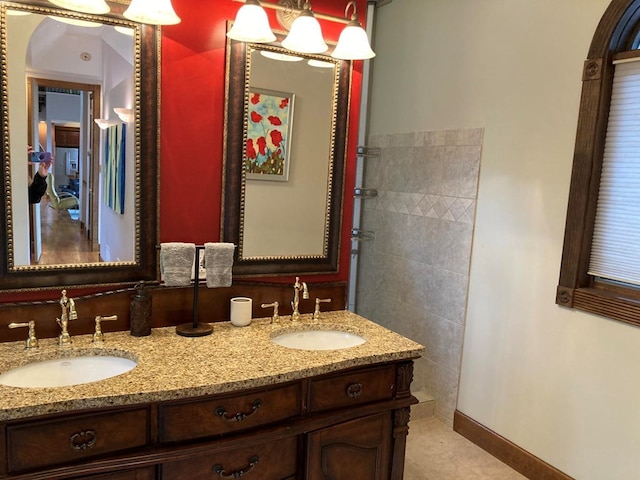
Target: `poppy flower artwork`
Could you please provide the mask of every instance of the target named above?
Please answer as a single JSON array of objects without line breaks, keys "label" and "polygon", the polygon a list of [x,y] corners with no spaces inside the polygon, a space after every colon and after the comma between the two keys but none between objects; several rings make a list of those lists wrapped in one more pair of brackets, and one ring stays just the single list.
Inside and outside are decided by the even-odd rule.
[{"label": "poppy flower artwork", "polygon": [[245,147],[245,173],[247,179],[287,181],[289,174],[291,136],[293,114],[294,94],[255,88],[251,88],[248,101],[247,136]]}]

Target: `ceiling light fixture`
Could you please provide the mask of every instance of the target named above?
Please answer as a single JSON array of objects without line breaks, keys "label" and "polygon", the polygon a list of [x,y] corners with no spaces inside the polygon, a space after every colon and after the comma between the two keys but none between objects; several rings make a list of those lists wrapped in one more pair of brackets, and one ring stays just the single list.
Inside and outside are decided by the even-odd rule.
[{"label": "ceiling light fixture", "polygon": [[[245,31],[254,32],[259,28],[253,23],[245,23],[244,16],[239,14],[249,4],[255,12],[255,16],[261,18],[260,30],[264,32],[264,20],[267,16],[263,8],[276,10],[278,20],[284,29],[289,30],[289,34],[282,42],[282,46],[289,50],[300,53],[325,53],[329,48],[323,38],[318,18],[347,25],[340,35],[338,43],[331,56],[337,59],[346,60],[363,60],[372,58],[375,54],[371,48],[367,34],[359,21],[356,10],[356,3],[352,0],[348,2],[345,11],[345,17],[334,16],[313,11],[308,0],[280,0],[276,3],[254,0],[232,0],[246,4],[239,11],[234,24],[228,35],[231,39],[255,43],[264,43],[273,42],[270,35],[262,33],[263,40],[249,39],[244,39],[234,31],[238,22],[242,21],[241,30],[238,26],[238,31]],[[348,12],[352,6],[353,12],[349,19]]]},{"label": "ceiling light fixture", "polygon": [[247,0],[245,4],[238,10],[235,21],[232,28],[226,35],[230,38],[238,41],[258,43],[266,43],[273,42],[277,39],[270,28],[266,13],[258,0]]},{"label": "ceiling light fixture", "polygon": [[350,21],[340,34],[338,43],[331,55],[333,58],[345,60],[368,59],[374,57],[375,53],[371,48],[367,34],[358,19],[355,1],[349,1],[345,9],[345,17],[348,17],[348,11],[350,6],[354,7]]},{"label": "ceiling light fixture", "polygon": [[48,0],[53,4],[59,7],[74,11],[92,14],[103,14],[107,13],[111,10],[104,0]]},{"label": "ceiling light fixture", "polygon": [[177,15],[174,10],[170,0],[131,0],[129,7],[124,11],[123,16],[127,19],[141,23],[156,25],[174,25],[180,23],[181,19]]},{"label": "ceiling light fixture", "polygon": [[302,10],[295,19],[287,36],[282,42],[282,46],[289,50],[300,53],[322,53],[327,51],[329,47],[324,41],[320,25],[313,13],[310,3],[306,1],[303,6]]}]

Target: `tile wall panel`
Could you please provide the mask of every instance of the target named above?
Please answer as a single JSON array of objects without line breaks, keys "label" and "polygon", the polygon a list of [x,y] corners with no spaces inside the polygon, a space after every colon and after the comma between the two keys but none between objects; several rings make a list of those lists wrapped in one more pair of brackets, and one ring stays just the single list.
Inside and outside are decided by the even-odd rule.
[{"label": "tile wall panel", "polygon": [[370,136],[368,145],[380,147],[381,157],[365,159],[364,187],[378,189],[378,197],[364,200],[362,229],[374,232],[374,240],[360,242],[356,307],[359,313],[426,346],[425,356],[416,362],[413,389],[426,391],[436,399],[436,415],[447,422],[452,422],[456,401],[460,365],[480,161],[484,130],[480,128]]}]

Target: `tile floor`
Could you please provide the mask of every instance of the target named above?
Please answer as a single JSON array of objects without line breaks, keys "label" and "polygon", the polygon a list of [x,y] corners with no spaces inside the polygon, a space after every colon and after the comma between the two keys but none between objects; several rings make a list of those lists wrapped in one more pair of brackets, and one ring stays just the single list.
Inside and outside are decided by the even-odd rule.
[{"label": "tile floor", "polygon": [[457,433],[450,427],[434,417],[410,421],[406,456],[404,480],[526,480],[526,478]]}]

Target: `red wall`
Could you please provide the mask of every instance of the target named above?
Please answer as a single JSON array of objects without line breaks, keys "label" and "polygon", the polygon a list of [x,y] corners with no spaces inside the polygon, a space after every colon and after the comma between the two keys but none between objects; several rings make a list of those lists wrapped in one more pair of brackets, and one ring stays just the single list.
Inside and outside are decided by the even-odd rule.
[{"label": "red wall", "polygon": [[[202,243],[220,240],[220,233],[224,113],[226,22],[235,18],[235,14],[242,4],[231,0],[171,0],[175,10],[182,21],[179,25],[162,27],[161,89],[160,160],[160,242],[179,241]],[[354,62],[345,181],[340,264],[338,274],[304,278],[309,282],[348,281],[350,256],[350,234],[352,217],[358,123],[360,101],[362,62]],[[312,5],[315,11],[342,17],[346,3],[333,0],[313,0]],[[57,292],[33,292],[21,294],[0,294],[0,303],[24,300],[56,298]],[[343,25],[321,20],[325,39],[336,42]],[[357,0],[360,19],[363,23],[366,16],[366,0]],[[272,28],[279,29],[273,10],[267,8]],[[289,283],[291,277],[261,279]]]},{"label": "red wall", "polygon": [[[231,0],[204,2],[200,0],[173,0],[174,9],[183,21],[179,25],[163,27],[162,54],[161,183],[160,242],[185,241],[200,243],[220,240],[220,230],[223,146],[226,21],[233,18],[242,4]],[[362,62],[355,62],[353,74],[345,185],[340,265],[339,274],[314,277],[312,281],[344,281],[348,279],[353,200],[352,190],[354,185],[358,121],[360,100]],[[346,3],[328,0],[313,0],[312,5],[315,11],[343,17]],[[336,42],[343,25],[338,23],[321,21],[325,38]],[[357,4],[361,20],[366,16],[366,1],[360,0]],[[279,28],[273,10],[267,8],[272,28]],[[271,280],[289,282],[289,278]]]}]

